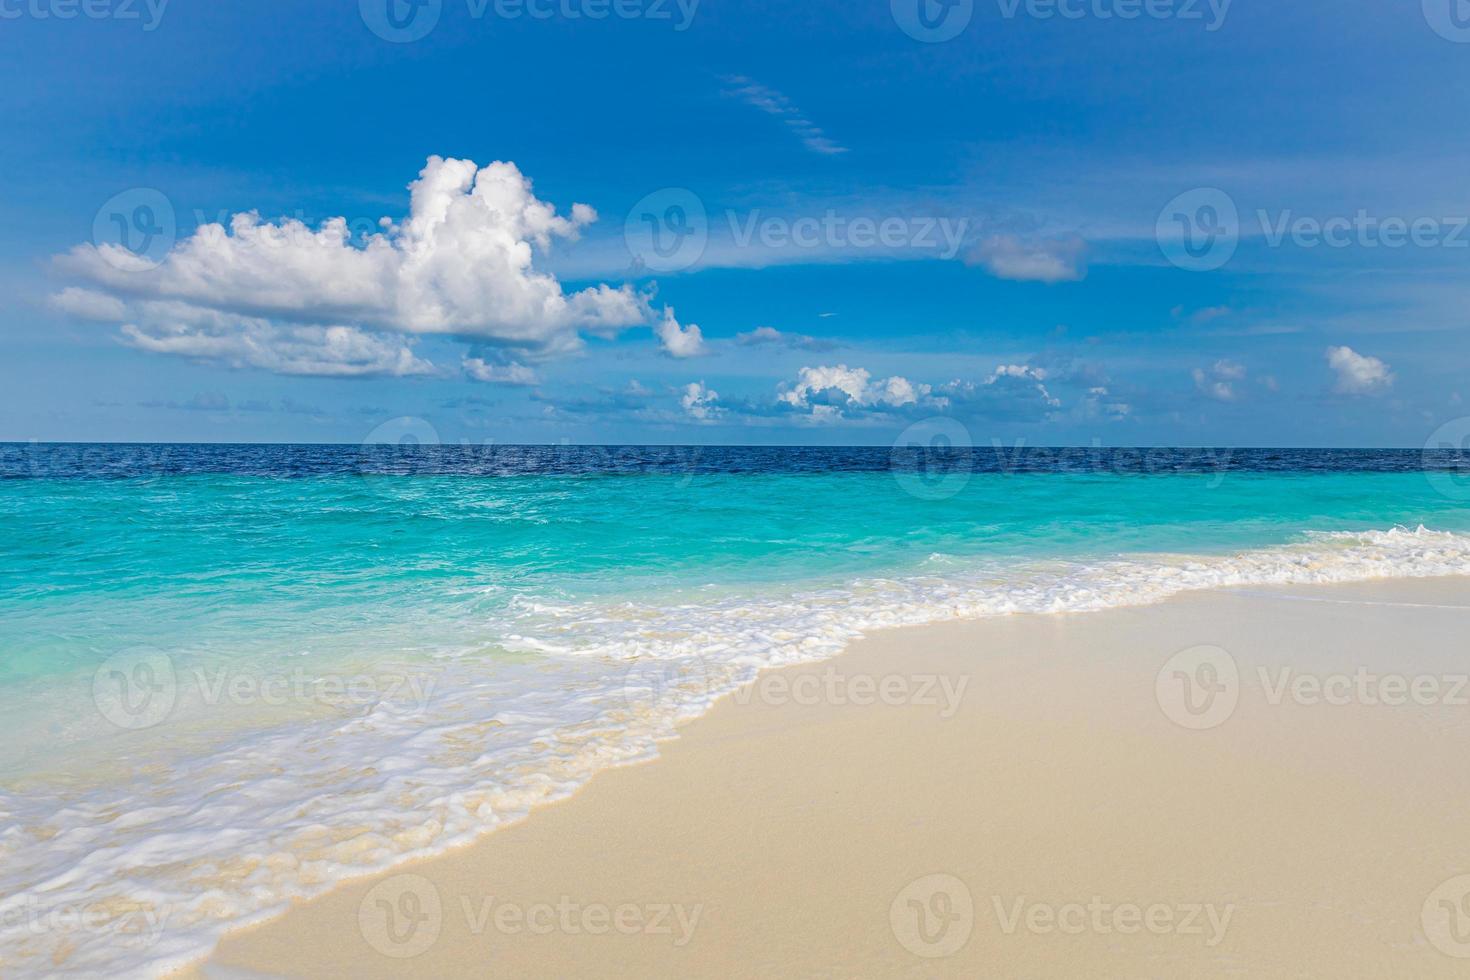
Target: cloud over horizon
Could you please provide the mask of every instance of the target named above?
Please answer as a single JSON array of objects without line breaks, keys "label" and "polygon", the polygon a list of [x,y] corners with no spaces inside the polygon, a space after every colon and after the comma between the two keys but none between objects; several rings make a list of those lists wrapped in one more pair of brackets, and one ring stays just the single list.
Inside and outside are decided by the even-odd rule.
[{"label": "cloud over horizon", "polygon": [[154,264],[113,243],[78,245],[53,261],[60,271],[79,283],[53,295],[54,307],[84,319],[123,322],[124,341],[142,349],[296,374],[415,374],[434,370],[409,351],[413,337],[434,334],[490,344],[531,359],[576,353],[584,346],[583,334],[607,337],[635,325],[654,325],[669,352],[686,357],[704,347],[697,327],[680,328],[670,309],[655,310],[649,293],[601,284],[570,292],[536,262],[559,241],[573,242],[598,215],[586,204],[574,204],[566,217],[534,195],[531,182],[512,162],[497,161],[481,168],[472,161],[431,156],[410,188],[410,215],[399,223],[383,217],[376,232],[357,234],[341,216],[312,227],[297,219],[264,220],[255,212],[237,213],[228,222],[203,224]]},{"label": "cloud over horizon", "polygon": [[1245,379],[1247,373],[1244,366],[1234,361],[1223,359],[1215,362],[1209,369],[1195,368],[1191,373],[1197,390],[1206,397],[1219,402],[1233,402],[1238,398],[1238,392],[1234,384]]}]

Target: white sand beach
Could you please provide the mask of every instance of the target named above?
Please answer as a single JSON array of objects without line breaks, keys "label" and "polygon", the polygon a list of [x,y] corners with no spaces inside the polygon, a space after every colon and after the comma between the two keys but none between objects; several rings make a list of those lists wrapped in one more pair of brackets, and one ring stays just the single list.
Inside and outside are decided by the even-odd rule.
[{"label": "white sand beach", "polygon": [[848,976],[1139,977],[1463,977],[1470,959],[1470,848],[1462,823],[1470,801],[1469,739],[1470,580],[1447,578],[1188,594],[1154,606],[1072,615],[999,618],[877,633],[830,662],[770,672],[665,743],[657,762],[603,772],[576,795],[459,851],[345,885],[272,921],[234,933],[192,975],[210,977],[844,977]]}]

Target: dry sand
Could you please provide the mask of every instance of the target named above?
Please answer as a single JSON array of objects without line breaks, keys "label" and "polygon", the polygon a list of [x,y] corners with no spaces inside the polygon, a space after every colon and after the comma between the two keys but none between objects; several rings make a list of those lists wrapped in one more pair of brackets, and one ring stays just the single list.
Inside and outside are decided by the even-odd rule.
[{"label": "dry sand", "polygon": [[1470,693],[1456,677],[1470,672],[1470,579],[1437,580],[1189,595],[1158,606],[1081,615],[1017,617],[878,633],[829,663],[776,672],[682,730],[656,763],[603,773],[576,796],[450,855],[349,884],[274,921],[232,934],[198,973],[210,977],[1302,977],[1463,977],[1469,973],[1470,885],[1470,766]]}]

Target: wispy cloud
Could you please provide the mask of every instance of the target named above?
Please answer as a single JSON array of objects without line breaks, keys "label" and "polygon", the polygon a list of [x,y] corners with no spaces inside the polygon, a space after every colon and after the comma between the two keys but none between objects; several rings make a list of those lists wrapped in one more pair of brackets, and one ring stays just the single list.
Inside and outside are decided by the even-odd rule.
[{"label": "wispy cloud", "polygon": [[1034,281],[1050,283],[1078,281],[1086,277],[1086,244],[1079,238],[1026,240],[1011,234],[996,234],[979,241],[966,256],[967,263],[982,266],[998,278],[1017,281]]},{"label": "wispy cloud", "polygon": [[740,346],[751,347],[770,345],[777,345],[799,350],[816,351],[829,351],[841,346],[833,341],[795,333],[786,333],[768,326],[760,326],[751,331],[737,334],[736,341]]},{"label": "wispy cloud", "polygon": [[1196,324],[1203,324],[1222,317],[1228,316],[1234,312],[1228,305],[1220,305],[1204,307],[1191,311],[1182,305],[1176,305],[1171,311],[1171,315],[1177,319],[1185,319]]},{"label": "wispy cloud", "polygon": [[463,357],[462,368],[466,376],[480,382],[506,385],[516,387],[530,387],[539,383],[539,378],[535,370],[517,361],[492,356]]},{"label": "wispy cloud", "polygon": [[263,399],[249,399],[233,402],[228,396],[218,392],[201,392],[184,401],[155,399],[137,402],[141,408],[216,413],[265,413],[278,411],[287,414],[323,417],[327,414],[320,408],[288,398],[281,399],[276,406]]},{"label": "wispy cloud", "polygon": [[1197,390],[1206,397],[1219,402],[1234,402],[1238,396],[1236,383],[1244,380],[1247,373],[1245,367],[1237,362],[1224,359],[1217,361],[1210,369],[1196,368],[1191,372]]},{"label": "wispy cloud", "polygon": [[841,145],[826,135],[823,130],[810,121],[792,101],[780,92],[744,76],[729,76],[724,79],[732,87],[729,94],[764,112],[781,120],[801,141],[809,150],[824,155],[838,155],[848,152],[848,148]]}]

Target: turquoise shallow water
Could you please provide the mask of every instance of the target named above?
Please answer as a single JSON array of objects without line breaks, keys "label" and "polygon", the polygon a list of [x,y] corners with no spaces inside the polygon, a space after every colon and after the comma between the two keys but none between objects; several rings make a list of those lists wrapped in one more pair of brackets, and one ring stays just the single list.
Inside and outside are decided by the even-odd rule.
[{"label": "turquoise shallow water", "polygon": [[[762,666],[831,655],[863,629],[963,615],[1080,610],[1156,600],[1186,587],[1470,572],[1470,493],[1458,467],[1412,454],[1195,453],[1161,457],[1121,456],[898,460],[876,451],[620,450],[596,455],[567,449],[468,457],[366,456],[356,449],[178,448],[155,453],[34,449],[0,460],[0,636],[0,709],[17,734],[0,746],[0,949],[47,956],[63,939],[75,949],[76,971],[156,967],[197,955],[221,928],[348,875],[468,839],[574,788],[600,767],[646,756],[674,724]],[[34,926],[34,910],[106,900],[166,911],[158,928],[138,930],[136,918],[77,936]],[[329,830],[366,827],[339,841]]]},{"label": "turquoise shallow water", "polygon": [[1305,530],[1362,530],[1424,525],[1444,530],[1470,529],[1470,509],[1438,492],[1417,473],[1104,475],[972,474],[961,491],[937,500],[916,497],[891,473],[517,477],[334,477],[288,480],[220,474],[132,480],[32,480],[7,483],[0,494],[1,681],[88,669],[120,643],[147,642],[182,648],[271,633],[289,641],[410,624],[443,640],[506,608],[513,599],[676,598],[707,586],[761,589],[915,570],[933,555],[1004,562],[1053,557],[1083,558],[1134,552],[1206,552],[1281,544]]}]

